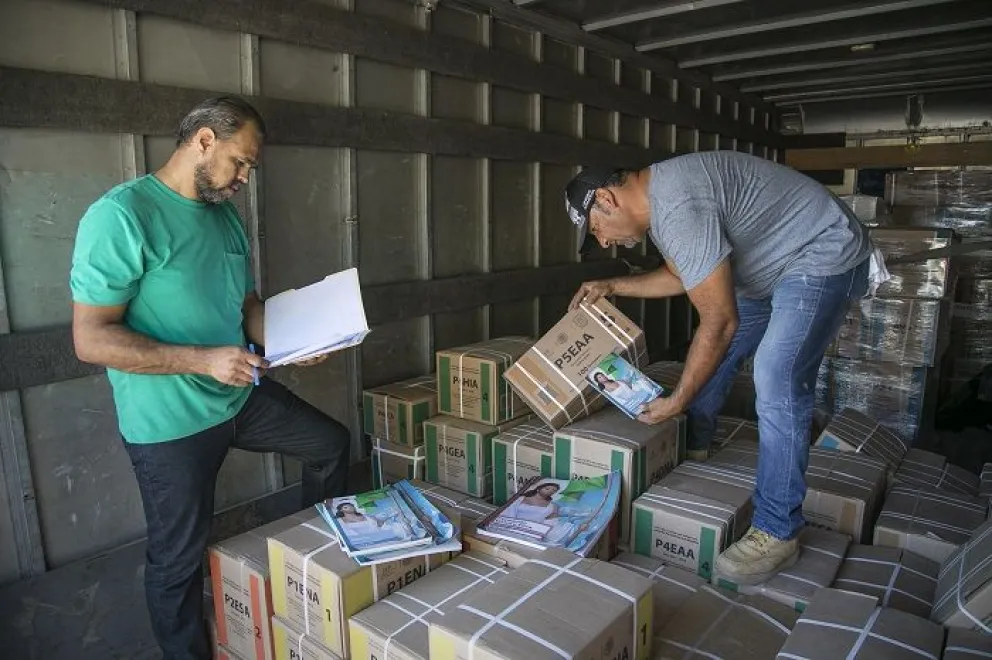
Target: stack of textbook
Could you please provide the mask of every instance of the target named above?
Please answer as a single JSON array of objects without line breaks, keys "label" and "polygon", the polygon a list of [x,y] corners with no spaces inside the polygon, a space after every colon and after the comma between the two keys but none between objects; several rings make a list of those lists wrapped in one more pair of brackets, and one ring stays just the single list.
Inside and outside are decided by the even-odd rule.
[{"label": "stack of textbook", "polygon": [[329,499],[317,505],[318,511],[336,536],[342,551],[361,565],[371,565],[410,557],[461,551],[460,530],[409,481],[404,480],[372,491]]}]

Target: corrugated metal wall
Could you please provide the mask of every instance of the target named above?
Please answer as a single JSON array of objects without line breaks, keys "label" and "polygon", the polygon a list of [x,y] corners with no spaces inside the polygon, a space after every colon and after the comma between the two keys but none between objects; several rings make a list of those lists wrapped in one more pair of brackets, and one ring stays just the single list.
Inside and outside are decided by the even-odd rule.
[{"label": "corrugated metal wall", "polygon": [[[364,286],[575,263],[573,232],[562,211],[561,190],[576,168],[568,165],[377,150],[272,144],[264,148],[262,167],[237,200],[254,244],[257,277],[264,295],[312,282],[333,271],[358,264]],[[255,95],[334,106],[368,108],[631,145],[666,153],[718,148],[751,151],[752,143],[617,112],[606,98],[602,108],[404,66],[82,2],[46,0],[6,0],[0,4],[0,65]],[[109,387],[103,374],[2,393],[4,489],[0,489],[0,584],[38,569],[38,558],[28,561],[34,515],[41,535],[32,541],[48,569],[99,553],[144,535],[139,495],[117,431]],[[67,279],[76,226],[87,205],[115,183],[159,168],[174,147],[170,137],[0,127],[0,332],[25,332],[67,325],[72,317]],[[361,454],[357,410],[358,388],[431,371],[433,350],[509,333],[538,334],[557,322],[570,295],[560,294],[380,324],[359,350],[337,355],[317,368],[280,370],[278,377],[306,399],[352,427],[356,460]],[[400,0],[325,3],[465,40],[503,52],[736,119],[738,104],[599,54],[444,4],[431,14]],[[299,466],[273,457],[234,451],[225,463],[217,490],[218,508],[255,498],[299,479]],[[684,299],[667,302],[620,301],[623,309],[647,327],[654,353],[689,339],[691,311]],[[748,107],[752,123],[768,128],[768,114]],[[773,151],[754,145],[757,154],[774,158]],[[593,260],[612,256],[601,250]]]}]

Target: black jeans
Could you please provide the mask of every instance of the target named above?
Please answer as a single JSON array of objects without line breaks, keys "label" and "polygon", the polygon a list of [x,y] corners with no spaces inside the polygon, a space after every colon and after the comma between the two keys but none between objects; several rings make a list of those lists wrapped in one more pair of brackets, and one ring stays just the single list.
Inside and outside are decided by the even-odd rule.
[{"label": "black jeans", "polygon": [[347,428],[291,393],[282,385],[263,377],[236,418],[184,439],[154,444],[126,444],[141,494],[147,525],[147,546],[145,576],[146,598],[155,637],[163,652],[164,660],[208,660],[212,657],[203,622],[203,558],[211,528],[216,478],[229,447],[258,452],[276,452],[303,460],[303,509],[323,499],[345,494],[350,454],[350,434]]}]

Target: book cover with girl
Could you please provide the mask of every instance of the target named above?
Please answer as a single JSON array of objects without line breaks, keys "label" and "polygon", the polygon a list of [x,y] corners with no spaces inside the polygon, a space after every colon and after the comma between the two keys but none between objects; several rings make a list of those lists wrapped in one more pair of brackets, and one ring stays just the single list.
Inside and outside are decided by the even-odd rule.
[{"label": "book cover with girl", "polygon": [[586,557],[607,528],[617,510],[620,492],[620,473],[616,471],[599,477],[564,480],[541,477],[533,477],[505,504],[480,522],[477,528],[479,535],[502,539],[541,549],[553,547],[562,548]]},{"label": "book cover with girl", "polygon": [[364,555],[435,543],[433,524],[417,515],[393,484],[380,489],[328,500],[318,505],[318,510],[337,536],[342,548],[349,556]]},{"label": "book cover with girl", "polygon": [[629,417],[636,419],[646,404],[662,395],[664,391],[662,387],[647,377],[625,359],[612,352],[602,359],[587,375],[588,380],[612,403]]}]

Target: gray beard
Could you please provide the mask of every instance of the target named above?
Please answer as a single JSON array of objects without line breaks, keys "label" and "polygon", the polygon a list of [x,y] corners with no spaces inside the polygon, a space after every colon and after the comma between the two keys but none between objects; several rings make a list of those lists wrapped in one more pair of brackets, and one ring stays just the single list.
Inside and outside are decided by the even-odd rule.
[{"label": "gray beard", "polygon": [[194,182],[197,194],[201,200],[207,203],[216,204],[226,201],[228,197],[225,193],[226,188],[217,188],[213,186],[208,173],[204,165],[197,165],[194,170]]}]

